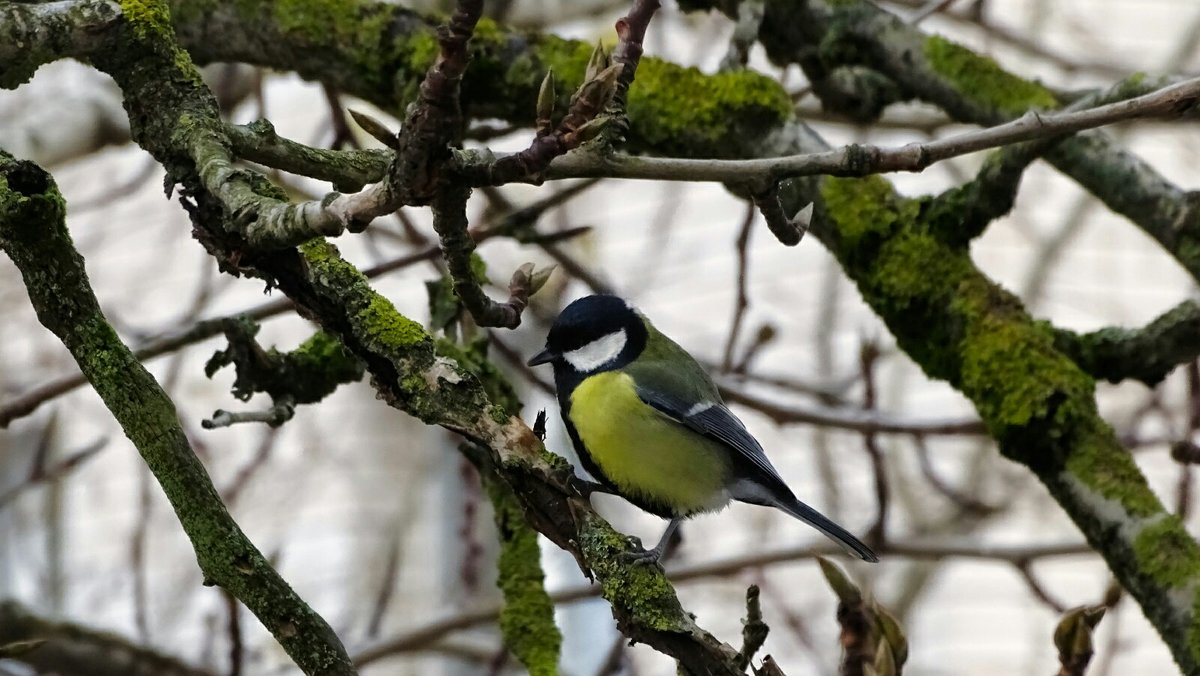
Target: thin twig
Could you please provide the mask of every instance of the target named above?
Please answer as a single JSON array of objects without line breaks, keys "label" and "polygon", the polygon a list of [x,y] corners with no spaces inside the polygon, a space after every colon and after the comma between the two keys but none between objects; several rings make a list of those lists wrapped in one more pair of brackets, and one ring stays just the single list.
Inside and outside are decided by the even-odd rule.
[{"label": "thin twig", "polygon": [[738,184],[751,184],[809,175],[858,176],[899,171],[919,172],[938,161],[1000,146],[1062,135],[1139,118],[1170,118],[1190,112],[1200,99],[1200,78],[1193,78],[1141,96],[1084,110],[1055,113],[1030,112],[1009,122],[932,141],[893,147],[855,144],[824,152],[751,160],[703,160],[571,153],[552,162],[545,175],[546,179],[594,177],[679,181],[710,181]]},{"label": "thin twig", "polygon": [[748,268],[748,244],[756,210],[752,203],[747,209],[735,246],[737,255],[737,291],[733,317],[723,353],[721,365],[721,371],[728,373],[733,367],[734,349],[741,331],[745,313],[749,305],[747,288]]},{"label": "thin twig", "polygon": [[[1043,545],[1009,546],[909,543],[891,542],[879,544],[877,551],[882,555],[938,560],[948,558],[962,558],[1009,562],[1095,554],[1085,543],[1063,543]],[[498,605],[464,612],[434,621],[368,648],[356,654],[354,660],[355,666],[362,667],[390,656],[422,648],[432,644],[451,632],[495,621],[500,611]],[[842,553],[836,545],[823,543],[815,546],[799,547],[745,555],[696,564],[684,565],[668,571],[668,578],[674,583],[706,578],[727,576],[747,569]],[[569,603],[598,596],[603,589],[594,585],[582,585],[550,593],[550,597],[556,604]]]}]

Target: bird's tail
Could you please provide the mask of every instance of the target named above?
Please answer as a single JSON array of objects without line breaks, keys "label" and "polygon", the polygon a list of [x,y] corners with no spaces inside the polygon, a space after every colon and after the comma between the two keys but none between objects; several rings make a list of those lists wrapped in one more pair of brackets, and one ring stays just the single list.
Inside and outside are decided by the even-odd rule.
[{"label": "bird's tail", "polygon": [[878,562],[878,556],[864,543],[836,523],[794,497],[795,496],[774,496],[774,506],[809,524],[831,539],[837,542],[848,552],[867,562]]}]

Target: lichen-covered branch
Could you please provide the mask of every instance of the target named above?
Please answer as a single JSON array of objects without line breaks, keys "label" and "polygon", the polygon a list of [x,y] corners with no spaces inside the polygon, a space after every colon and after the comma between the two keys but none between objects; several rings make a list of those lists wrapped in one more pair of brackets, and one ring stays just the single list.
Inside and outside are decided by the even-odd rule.
[{"label": "lichen-covered branch", "polygon": [[558,663],[562,637],[554,622],[554,603],[545,589],[537,533],[526,521],[521,502],[491,465],[488,455],[469,448],[463,450],[475,463],[493,508],[494,519],[500,542],[497,584],[504,597],[504,604],[500,611],[498,621],[506,646],[521,662],[532,676],[553,676],[558,673]]},{"label": "lichen-covered branch", "polygon": [[206,365],[205,372],[210,378],[224,366],[233,365],[237,371],[232,391],[236,398],[247,402],[255,393],[264,392],[271,397],[273,405],[265,411],[239,412],[217,411],[212,418],[201,423],[206,428],[222,427],[242,422],[263,422],[276,427],[291,419],[296,405],[318,403],[342,384],[360,380],[364,370],[362,364],[345,350],[338,339],[322,331],[317,332],[293,351],[282,353],[275,349],[265,349],[254,339],[260,327],[252,320],[242,316],[225,321],[224,331],[228,344],[227,348],[216,352]]},{"label": "lichen-covered branch", "polygon": [[783,198],[793,206],[816,201],[814,232],[830,248],[869,304],[886,323],[902,348],[932,377],[947,381],[972,400],[1004,456],[1030,467],[1113,570],[1114,574],[1139,602],[1185,671],[1200,669],[1200,649],[1188,639],[1197,621],[1193,607],[1200,584],[1200,549],[1177,517],[1166,511],[1131,458],[1096,410],[1093,380],[1055,346],[1055,335],[1048,325],[1032,320],[1016,298],[985,277],[971,260],[965,243],[945,236],[917,200],[899,196],[885,180],[877,177],[861,179],[828,178],[818,181],[795,180],[784,183]]},{"label": "lichen-covered branch", "polygon": [[105,318],[88,281],[81,256],[75,250],[65,225],[65,206],[49,174],[32,163],[18,161],[0,151],[0,246],[18,267],[40,322],[58,336],[153,472],[192,543],[205,583],[223,586],[253,612],[306,673],[347,674],[355,673],[341,644],[331,628],[283,580],[230,517],[179,423],[174,406],[155,380],[117,336]]},{"label": "lichen-covered branch", "polygon": [[[917,98],[937,105],[957,120],[992,125],[1017,118],[1031,110],[1050,111],[1061,104],[1048,88],[1005,71],[996,62],[944,38],[927,35],[867,0],[797,2],[770,0],[758,35],[770,58],[778,63],[798,63],[810,78],[822,82],[833,72],[849,67],[871,70],[890,88],[900,91],[888,101]],[[1102,132],[1084,132],[1057,145],[1046,154],[1046,160],[1078,182],[1116,213],[1122,214],[1160,243],[1194,278],[1200,279],[1200,199],[1169,181],[1146,162],[1119,147]],[[1135,76],[1117,86],[1105,97],[1113,100],[1135,96],[1158,84],[1149,78]],[[689,9],[719,9],[733,16],[735,4],[714,0],[686,0],[680,4]],[[825,104],[837,107],[837,100],[826,99]]]},{"label": "lichen-covered branch", "polygon": [[1082,369],[1095,377],[1116,383],[1128,379],[1137,380],[1149,386],[1157,384],[1178,366],[1200,357],[1200,303],[1188,300],[1176,306],[1143,327],[1135,329],[1112,327],[1082,334],[1060,329],[1054,331],[1055,345],[1074,360]]}]

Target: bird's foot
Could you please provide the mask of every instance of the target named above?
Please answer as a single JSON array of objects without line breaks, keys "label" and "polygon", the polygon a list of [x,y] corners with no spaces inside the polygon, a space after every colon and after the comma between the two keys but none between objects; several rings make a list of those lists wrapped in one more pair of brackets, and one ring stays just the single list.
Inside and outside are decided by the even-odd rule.
[{"label": "bird's foot", "polygon": [[649,550],[645,550],[638,547],[638,549],[627,550],[619,553],[618,556],[621,561],[627,564],[639,565],[660,565],[664,550],[658,547]]}]

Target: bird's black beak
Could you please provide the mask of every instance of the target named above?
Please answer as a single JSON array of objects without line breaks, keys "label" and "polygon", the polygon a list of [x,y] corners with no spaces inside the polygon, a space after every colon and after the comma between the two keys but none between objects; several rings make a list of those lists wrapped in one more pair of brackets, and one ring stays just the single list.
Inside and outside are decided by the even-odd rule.
[{"label": "bird's black beak", "polygon": [[554,360],[556,356],[549,349],[545,349],[528,360],[527,365],[532,367],[535,366],[548,363]]}]

